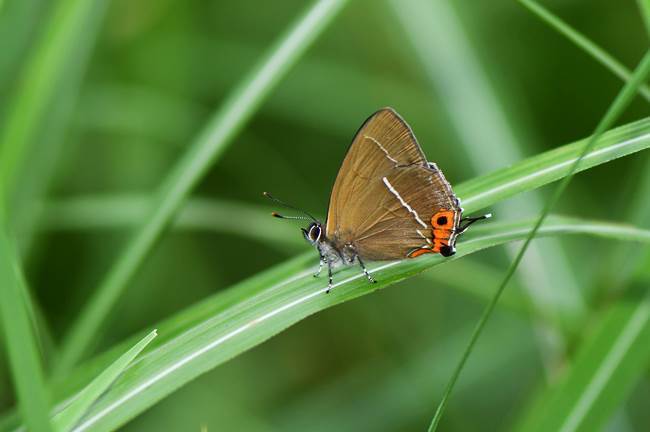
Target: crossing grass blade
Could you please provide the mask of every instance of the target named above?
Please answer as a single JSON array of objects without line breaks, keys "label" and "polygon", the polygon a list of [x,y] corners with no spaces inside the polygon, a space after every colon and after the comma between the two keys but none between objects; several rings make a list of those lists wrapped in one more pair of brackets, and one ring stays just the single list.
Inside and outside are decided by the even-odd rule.
[{"label": "crossing grass blade", "polygon": [[546,431],[550,430],[569,432],[602,430],[627,397],[634,384],[647,373],[647,366],[650,361],[650,346],[647,342],[650,338],[650,292],[647,280],[628,291],[595,323],[593,332],[582,344],[570,368],[558,383],[546,393],[527,412],[527,416],[515,427],[516,431]]},{"label": "crossing grass blade", "polygon": [[645,54],[631,78],[619,93],[597,125],[593,134],[587,140],[583,147],[579,150],[579,154],[569,166],[562,179],[552,195],[548,200],[532,230],[526,237],[523,245],[506,273],[493,298],[478,321],[476,329],[469,341],[468,345],[451,377],[448,385],[437,408],[429,428],[430,432],[436,430],[456,382],[481,332],[492,313],[503,291],[514,274],[524,255],[529,245],[552,208],[556,203],[577,171],[580,164],[594,148],[600,137],[619,117],[631,101],[639,86],[646,78],[650,70],[650,51]]},{"label": "crossing grass blade", "polygon": [[100,374],[87,386],[75,396],[71,402],[61,411],[54,416],[53,423],[57,431],[69,431],[76,424],[88,409],[109,387],[114,382],[142,351],[157,335],[156,329],[154,330],[121,356]]},{"label": "crossing grass blade", "polygon": [[72,326],[65,338],[56,372],[61,373],[73,366],[83,355],[102,327],[128,283],[152,249],[163,230],[170,222],[172,217],[194,187],[226,149],[228,145],[279,82],[347,2],[346,0],[317,0],[279,40],[269,53],[233,91],[164,180],[158,190],[151,208],[128,242],[124,249]]},{"label": "crossing grass blade", "polygon": [[[118,386],[111,388],[105,396],[95,404],[74,430],[79,431],[91,430],[98,431],[113,430],[191,380],[258,344],[308,316],[321,310],[375,291],[448,261],[439,256],[373,265],[371,271],[377,280],[378,284],[368,284],[363,275],[355,269],[349,268],[337,273],[333,291],[326,296],[327,283],[323,278],[312,278],[314,260],[313,253],[307,253],[240,283],[158,326],[161,336],[137,364],[126,370]],[[611,239],[650,242],[650,232],[631,227],[614,224],[557,218],[550,220],[538,233],[542,236],[596,232]],[[525,238],[534,224],[522,222],[518,224],[486,226],[459,245],[455,259],[489,248]]]},{"label": "crossing grass blade", "polygon": [[[584,139],[519,162],[509,167],[464,182],[453,188],[459,196],[463,196],[463,207],[469,212],[484,208],[522,192],[533,189],[561,178],[565,175],[567,168],[576,160],[588,139]],[[647,148],[650,138],[649,119],[644,119],[612,130],[604,134],[595,144],[592,150],[581,160],[576,169],[579,172],[599,164],[607,162],[621,156],[633,153]]]},{"label": "crossing grass blade", "polygon": [[[615,58],[602,48],[580,33],[538,3],[532,0],[519,0],[520,5],[521,4],[559,33],[563,35],[585,52],[591,56],[623,81],[626,82],[631,78],[632,72]],[[638,89],[639,92],[646,101],[650,102],[650,88],[645,84],[641,84]]]},{"label": "crossing grass blade", "polygon": [[[369,285],[359,279],[354,269],[337,274],[337,281],[349,280],[330,295],[318,295],[326,283],[310,276],[309,264],[314,262],[313,253],[307,253],[239,284],[188,309],[158,326],[161,336],[152,343],[152,351],[145,355],[135,370],[127,370],[119,392],[111,390],[81,423],[105,431],[123,423],[200,374],[260,343],[290,325],[319,310],[370,292],[376,287],[385,286],[439,264],[439,258],[408,260],[378,270],[379,285]],[[534,189],[556,180],[566,173],[566,166],[575,160],[583,140],[536,156],[494,173],[460,184],[457,189],[467,211],[472,212],[526,190]],[[646,119],[617,128],[605,134],[579,166],[583,170],[650,147],[650,121]],[[460,244],[458,257],[505,242],[525,238],[530,226],[525,223],[491,224],[475,227],[473,234]],[[552,219],[543,230],[543,234],[581,232],[645,242],[647,232],[623,225],[562,219]],[[75,393],[137,340],[131,340],[117,347],[70,375],[55,391],[62,399]],[[141,391],[152,379],[157,383],[151,390]],[[223,339],[237,327],[240,332]]]}]

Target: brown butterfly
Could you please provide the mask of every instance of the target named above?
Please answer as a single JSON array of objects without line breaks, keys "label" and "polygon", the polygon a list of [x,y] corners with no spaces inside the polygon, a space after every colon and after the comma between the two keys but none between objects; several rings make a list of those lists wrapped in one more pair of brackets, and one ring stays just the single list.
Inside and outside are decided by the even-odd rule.
[{"label": "brown butterfly", "polygon": [[[332,285],[332,269],[340,265],[352,265],[357,261],[370,282],[375,282],[366,269],[364,260],[394,260],[417,257],[427,253],[439,253],[444,257],[454,256],[456,240],[472,223],[492,216],[488,215],[472,218],[463,218],[460,202],[442,173],[435,164],[427,161],[410,127],[392,108],[383,108],[369,117],[358,130],[337,175],[332,192],[325,226],[308,213],[304,212],[308,217],[272,215],[279,218],[313,220],[308,228],[302,230],[304,236],[320,253],[320,265],[315,277],[320,274],[323,264],[327,264],[329,277],[328,292]],[[296,209],[264,193],[271,199],[289,208]]]}]

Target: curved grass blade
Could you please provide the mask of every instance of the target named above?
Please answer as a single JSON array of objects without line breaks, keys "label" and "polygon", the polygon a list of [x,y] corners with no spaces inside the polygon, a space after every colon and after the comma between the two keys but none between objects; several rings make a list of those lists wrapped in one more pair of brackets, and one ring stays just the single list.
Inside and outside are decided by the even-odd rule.
[{"label": "curved grass blade", "polygon": [[66,337],[62,348],[61,359],[56,370],[59,374],[67,370],[81,358],[93,339],[97,335],[127,284],[152,249],[154,244],[177,210],[193,188],[227,147],[235,135],[239,132],[275,86],[332,20],[345,4],[347,0],[317,0],[279,40],[269,53],[235,89],[161,184],[150,210],[131,238],[124,250],[97,289]]},{"label": "curved grass blade", "polygon": [[49,410],[48,396],[36,340],[24,297],[26,291],[14,249],[2,227],[2,222],[0,222],[0,316],[5,334],[6,345],[20,410],[30,430],[37,431],[47,431],[51,430],[48,414]]},{"label": "curved grass blade", "polygon": [[[541,5],[532,0],[518,0],[521,4],[550,26],[563,35],[626,83],[631,78],[632,72],[620,62],[606,51],[570,26]],[[639,94],[641,94],[646,101],[650,102],[650,88],[645,84],[641,84],[638,89]]]},{"label": "curved grass blade", "polygon": [[[468,211],[477,211],[497,200],[503,200],[520,192],[542,186],[561,177],[567,165],[574,161],[582,140],[525,160],[509,168],[460,184],[456,189],[463,200],[464,206]],[[209,321],[219,313],[225,311],[241,299],[252,299],[260,286],[276,284],[290,275],[295,275],[305,268],[306,262],[313,262],[313,254],[309,253],[246,281],[245,288],[230,289],[195,306],[186,310],[177,316],[167,321],[159,327],[162,336],[155,341],[153,345],[162,345],[170,338],[179,336],[200,323]],[[580,169],[586,169],[642,150],[650,147],[650,120],[646,119],[613,129],[604,135],[590,154],[580,163]],[[126,345],[121,345],[101,356],[56,387],[59,395],[63,396],[72,394],[95,376],[120,354],[136,341],[132,340]],[[52,221],[55,228],[60,222],[70,227],[75,227],[75,216],[67,214],[73,219],[66,219],[62,222]],[[89,206],[91,212],[102,211],[105,207],[92,202]],[[170,393],[186,380],[164,391],[162,395]],[[137,209],[134,213],[126,212],[133,217],[139,217]],[[150,406],[155,401],[149,401],[143,405]],[[86,211],[86,202],[79,206]],[[124,221],[121,215],[116,223]],[[269,328],[270,333],[266,337],[276,333]],[[595,231],[600,231],[604,227],[598,227]],[[182,214],[179,222],[182,227]],[[184,211],[192,211],[190,207]]]},{"label": "curved grass blade", "polygon": [[77,423],[88,409],[109,387],[146,346],[157,336],[157,331],[153,330],[128,351],[122,355],[80,392],[74,398],[72,402],[61,411],[54,416],[53,423],[57,431],[68,431]]},{"label": "curved grass blade", "polygon": [[[562,178],[566,173],[567,168],[575,162],[588,139],[581,140],[524,160],[509,167],[462,183],[454,188],[457,194],[464,197],[462,202],[463,206],[468,212],[472,212],[508,198],[517,194],[543,185]],[[647,148],[650,141],[650,119],[644,119],[615,129],[603,134],[586,156],[577,164],[576,173],[594,166],[607,162],[621,156],[630,154]]]},{"label": "curved grass blade", "polygon": [[631,101],[639,86],[646,78],[650,70],[650,50],[644,56],[631,78],[619,93],[597,125],[592,136],[588,138],[583,148],[580,149],[578,157],[570,164],[564,178],[559,183],[553,194],[547,202],[532,230],[526,237],[520,251],[511,264],[493,298],[478,321],[475,331],[470,339],[466,350],[463,354],[457,367],[451,377],[448,385],[438,406],[429,428],[430,432],[436,430],[454,386],[479,336],[492,313],[503,291],[514,274],[532,240],[544,222],[551,209],[556,203],[577,171],[580,164],[595,146],[601,136],[618,118]]},{"label": "curved grass blade", "polygon": [[[111,388],[74,430],[113,430],[157,401],[191,380],[278,333],[289,326],[318,311],[369,293],[448,261],[440,257],[433,257],[374,265],[371,270],[378,280],[378,284],[368,284],[363,275],[355,269],[349,268],[337,273],[335,287],[331,294],[324,295],[328,283],[322,278],[312,278],[314,253],[309,253],[238,284],[231,289],[216,295],[194,308],[192,314],[183,313],[159,326],[161,336],[151,351],[141,357],[140,361],[126,371],[118,386]],[[592,222],[587,224],[559,218],[547,221],[538,234],[543,236],[583,232],[583,225],[592,227],[585,232],[596,230],[613,239],[650,242],[650,232],[623,225]],[[533,224],[508,226],[486,227],[460,244],[454,259],[511,241],[524,239]]]}]

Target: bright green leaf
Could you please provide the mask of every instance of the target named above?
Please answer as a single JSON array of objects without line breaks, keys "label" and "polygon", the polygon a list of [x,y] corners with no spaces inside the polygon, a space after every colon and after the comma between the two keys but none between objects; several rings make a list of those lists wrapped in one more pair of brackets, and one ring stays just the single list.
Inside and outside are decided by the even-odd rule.
[{"label": "bright green leaf", "polygon": [[80,392],[74,398],[71,403],[58,413],[53,418],[54,427],[59,431],[68,431],[74,426],[88,409],[109,387],[136,357],[158,334],[155,329],[128,351],[122,355]]},{"label": "bright green leaf", "polygon": [[[113,388],[98,402],[75,430],[112,430],[186,383],[237,355],[266,340],[291,325],[318,311],[369,293],[407,278],[437,265],[450,261],[438,256],[423,257],[413,260],[373,264],[370,270],[379,283],[369,284],[362,273],[357,268],[347,268],[336,274],[334,288],[330,294],[325,294],[327,287],[326,278],[312,278],[314,254],[309,253],[247,280],[159,326],[161,333],[177,335],[159,340],[155,350],[143,356],[136,370],[127,370],[119,387]],[[600,234],[611,238],[650,242],[650,232],[622,225],[553,218],[540,230],[542,236],[596,231]],[[482,227],[458,245],[458,251],[453,260],[484,249],[524,238],[530,229],[531,223],[515,223]]]},{"label": "bright green leaf", "polygon": [[6,344],[20,409],[29,429],[37,432],[50,430],[48,399],[41,362],[32,325],[24,296],[26,292],[23,279],[14,249],[3,229],[0,220],[0,316],[5,334]]}]

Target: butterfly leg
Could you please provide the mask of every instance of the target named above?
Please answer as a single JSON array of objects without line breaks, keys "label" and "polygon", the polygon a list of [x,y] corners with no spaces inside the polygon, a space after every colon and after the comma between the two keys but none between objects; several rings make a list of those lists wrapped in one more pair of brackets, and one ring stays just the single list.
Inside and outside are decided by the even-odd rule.
[{"label": "butterfly leg", "polygon": [[369,273],[364,263],[358,254],[357,256],[356,254],[356,259],[357,259],[359,263],[361,268],[362,268],[363,272],[370,283],[376,283],[376,281]]},{"label": "butterfly leg", "polygon": [[327,263],[327,259],[319,252],[320,256],[320,260],[318,270],[313,275],[313,277],[319,277],[320,274],[322,270],[324,262],[325,263]]},{"label": "butterfly leg", "polygon": [[326,261],[328,268],[328,288],[326,291],[327,294],[329,294],[332,288],[332,267],[329,261]]}]

